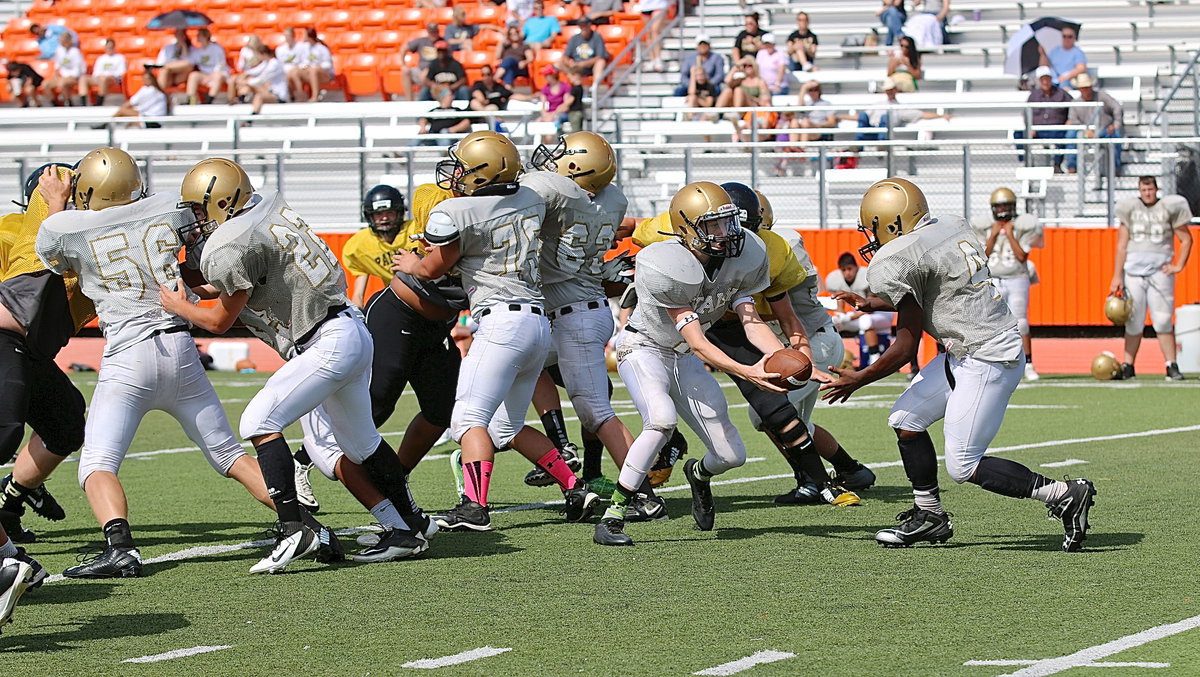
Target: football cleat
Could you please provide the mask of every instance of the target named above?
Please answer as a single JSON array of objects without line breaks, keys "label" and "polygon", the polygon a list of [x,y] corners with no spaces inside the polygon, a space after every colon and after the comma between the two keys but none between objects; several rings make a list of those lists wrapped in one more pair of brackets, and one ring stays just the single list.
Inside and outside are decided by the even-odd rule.
[{"label": "football cleat", "polygon": [[462,449],[456,449],[449,454],[449,465],[455,482],[456,490],[456,495],[465,500],[465,485],[463,475],[462,462],[461,458],[462,454]]},{"label": "football cleat", "polygon": [[44,483],[35,489],[24,491],[16,488],[13,483],[13,476],[10,474],[0,481],[0,495],[11,496],[20,499],[32,509],[39,516],[51,521],[59,521],[65,519],[66,515],[65,511],[62,507],[46,488]]},{"label": "football cleat", "polygon": [[313,466],[312,464],[304,465],[294,461],[294,473],[297,502],[310,513],[316,513],[319,509],[319,503],[316,498],[310,481],[309,474]]},{"label": "football cleat", "polygon": [[1086,533],[1089,528],[1089,513],[1094,504],[1095,488],[1091,481],[1082,478],[1068,481],[1068,489],[1065,495],[1059,500],[1047,505],[1049,518],[1061,520],[1064,528],[1063,551],[1068,552],[1078,552],[1082,547],[1082,543],[1086,538]]},{"label": "football cleat", "polygon": [[821,498],[830,505],[837,507],[842,507],[857,506],[862,504],[860,497],[855,493],[835,484],[829,484],[821,490]]},{"label": "football cleat", "polygon": [[593,539],[595,543],[607,546],[632,546],[634,543],[630,536],[624,533],[624,521],[617,518],[604,518],[595,527]]},{"label": "football cleat", "polygon": [[1122,363],[1120,367],[1121,371],[1120,375],[1113,380],[1133,380],[1136,378],[1136,374],[1133,365],[1128,363]]},{"label": "football cleat", "polygon": [[24,511],[24,506],[18,506],[18,511],[0,510],[0,527],[2,527],[12,542],[20,544],[35,543],[37,538],[34,532],[23,527],[21,523],[21,516]]},{"label": "football cleat", "polygon": [[593,478],[584,480],[595,493],[602,498],[606,499],[610,499],[616,491],[617,482],[602,475]]},{"label": "football cleat", "polygon": [[66,569],[62,575],[69,578],[96,579],[113,578],[128,578],[141,577],[143,573],[143,566],[140,553],[136,548],[120,548],[112,546],[107,546],[101,551],[82,554],[78,557],[79,565]]},{"label": "football cleat", "polygon": [[34,573],[29,584],[29,588],[39,588],[49,575],[45,568],[36,560],[30,556],[23,548],[17,547],[18,553],[13,559],[19,560],[29,565]]},{"label": "football cleat", "polygon": [[676,430],[666,444],[660,451],[647,475],[652,488],[656,488],[668,482],[672,474],[674,466],[682,456],[686,455],[688,448],[686,438]]},{"label": "football cleat", "polygon": [[1036,381],[1040,379],[1040,376],[1033,366],[1032,362],[1026,362],[1024,370],[1024,380],[1029,381]]},{"label": "football cleat", "polygon": [[[524,479],[525,484],[536,487],[550,486],[555,484],[554,478],[542,468],[536,466],[528,472]],[[578,473],[582,468],[582,461],[579,457],[577,446],[569,442],[558,452],[573,473]]]},{"label": "football cleat", "polygon": [[1170,362],[1167,366],[1165,380],[1170,381],[1181,381],[1185,379],[1179,368],[1178,364],[1175,362]]},{"label": "football cleat", "polygon": [[26,562],[13,558],[2,558],[0,562],[0,629],[12,620],[13,611],[18,600],[30,586],[33,575],[33,569]]},{"label": "football cleat", "polygon": [[564,510],[567,522],[581,522],[592,516],[594,509],[599,501],[599,497],[595,492],[591,491],[586,483],[579,481],[574,488],[564,492],[565,506]]},{"label": "football cleat", "polygon": [[378,542],[374,545],[366,548],[358,554],[353,556],[354,561],[366,563],[386,562],[419,554],[428,549],[429,543],[417,532],[412,530],[392,529],[386,529],[378,535]]},{"label": "football cleat", "polygon": [[876,542],[883,546],[891,548],[910,547],[917,542],[943,543],[953,536],[953,528],[949,513],[940,513],[919,509],[915,505],[908,510],[900,513],[895,518],[902,523],[897,527],[880,530],[875,536]]},{"label": "football cleat", "polygon": [[684,472],[691,489],[692,499],[692,514],[699,529],[703,531],[713,530],[715,510],[710,481],[701,479],[696,472],[696,466],[701,462],[696,459],[689,459],[684,466]]},{"label": "football cleat", "polygon": [[283,523],[278,521],[275,527],[269,531],[275,538],[275,543],[270,553],[251,568],[249,573],[280,573],[292,562],[316,551],[320,546],[318,535],[309,528],[298,522]]},{"label": "football cleat", "polygon": [[626,510],[626,520],[630,522],[644,522],[669,519],[664,500],[660,497],[637,493]]},{"label": "football cleat", "polygon": [[[440,530],[437,522],[423,513],[405,516],[405,520],[419,536],[428,541]],[[370,547],[379,543],[381,532],[386,528],[381,524],[375,523],[372,531],[359,535],[356,540],[359,545],[365,547]]]},{"label": "football cleat", "polygon": [[876,481],[876,476],[872,470],[859,463],[859,468],[851,473],[839,474],[832,479],[834,483],[852,491],[858,491],[867,489],[874,485]]},{"label": "football cleat", "polygon": [[329,563],[345,561],[345,553],[340,541],[334,531],[328,527],[322,527],[317,533],[317,539],[318,545],[314,557],[315,561],[322,563]]},{"label": "football cleat", "polygon": [[778,496],[773,500],[777,504],[789,505],[806,504],[816,504],[822,502],[820,489],[815,483],[805,480],[798,483],[796,488]]},{"label": "football cleat", "polygon": [[440,528],[449,531],[467,530],[474,531],[488,531],[492,529],[489,511],[488,507],[465,498],[459,504],[445,513],[435,516],[434,520]]}]

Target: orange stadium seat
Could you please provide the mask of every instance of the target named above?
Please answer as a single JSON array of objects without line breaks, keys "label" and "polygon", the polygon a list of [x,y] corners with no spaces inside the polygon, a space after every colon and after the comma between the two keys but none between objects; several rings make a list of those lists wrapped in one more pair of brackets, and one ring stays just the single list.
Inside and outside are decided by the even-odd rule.
[{"label": "orange stadium seat", "polygon": [[351,26],[355,23],[354,16],[348,10],[336,10],[324,13],[318,13],[318,28],[323,32],[337,32],[350,30]]},{"label": "orange stadium seat", "polygon": [[259,12],[263,12],[276,10],[277,4],[268,0],[233,0],[231,9],[235,11],[251,14]]},{"label": "orange stadium seat", "polygon": [[247,19],[245,15],[235,12],[229,12],[220,14],[213,18],[213,23],[210,27],[211,32],[215,34],[232,32],[237,33],[243,33],[246,31]]},{"label": "orange stadium seat", "polygon": [[81,37],[80,44],[80,48],[86,59],[91,60],[96,56],[104,52],[104,46],[107,39],[106,37],[92,35],[87,37]]},{"label": "orange stadium seat", "polygon": [[548,65],[556,65],[562,60],[563,54],[563,50],[557,49],[543,49],[538,51],[533,66],[530,70],[533,87],[535,91],[539,91],[546,84],[544,76],[541,75],[541,70]]},{"label": "orange stadium seat", "polygon": [[393,20],[393,25],[403,29],[413,30],[422,29],[427,22],[425,10],[418,8],[405,8],[394,13]]},{"label": "orange stadium seat", "polygon": [[406,98],[410,85],[407,79],[407,72],[410,66],[405,60],[405,55],[399,52],[394,52],[385,56],[380,69],[382,87],[385,97],[389,99]]},{"label": "orange stadium seat", "polygon": [[344,53],[357,53],[366,51],[368,39],[368,37],[365,33],[358,31],[349,31],[347,32],[338,32],[333,34],[330,39],[331,47],[336,51]]},{"label": "orange stadium seat", "polygon": [[337,0],[337,4],[338,8],[363,13],[375,9],[379,9],[379,3],[374,0]]},{"label": "orange stadium seat", "polygon": [[54,7],[52,0],[34,0],[26,10],[26,16],[35,21],[37,16],[43,16],[49,13],[52,14],[57,11]]},{"label": "orange stadium seat", "polygon": [[575,3],[559,3],[544,9],[547,16],[552,16],[557,18],[564,24],[570,21],[574,21],[578,19],[582,16],[582,12]]},{"label": "orange stadium seat", "polygon": [[129,16],[135,13],[134,9],[130,0],[97,0],[96,4],[99,10],[112,16]]},{"label": "orange stadium seat", "polygon": [[122,16],[114,19],[110,18],[107,23],[108,25],[108,35],[116,41],[123,37],[131,37],[141,34],[144,30],[143,24],[138,17],[132,16]]},{"label": "orange stadium seat", "polygon": [[23,60],[27,60],[35,58],[41,53],[36,39],[31,37],[20,38],[10,44],[11,56],[16,59]]},{"label": "orange stadium seat", "polygon": [[353,54],[344,61],[343,72],[345,78],[347,99],[360,96],[380,94],[380,76],[378,67],[380,59],[376,54]]},{"label": "orange stadium seat", "polygon": [[233,0],[204,0],[203,4],[199,6],[204,13],[211,19],[216,19],[217,15],[233,11],[237,11],[234,6]]},{"label": "orange stadium seat", "polygon": [[477,5],[470,7],[467,11],[467,23],[473,25],[503,27],[506,21],[506,12],[503,8],[493,5]]},{"label": "orange stadium seat", "polygon": [[310,10],[304,9],[292,13],[288,22],[289,25],[304,29],[311,27],[315,27],[316,21],[316,14]]},{"label": "orange stadium seat", "polygon": [[3,31],[3,36],[9,40],[13,40],[31,37],[29,30],[30,25],[34,22],[25,17],[16,17],[9,20]]},{"label": "orange stadium seat", "polygon": [[400,31],[390,30],[368,33],[368,50],[379,53],[399,51],[409,41],[409,34]]},{"label": "orange stadium seat", "polygon": [[494,58],[494,53],[485,51],[467,51],[465,52],[459,52],[457,57],[466,72],[467,76],[469,82],[473,83],[482,78],[481,70],[483,66],[493,64]]},{"label": "orange stadium seat", "polygon": [[88,16],[94,13],[97,8],[94,0],[63,0],[62,2],[56,3],[55,8],[58,14],[64,14]]},{"label": "orange stadium seat", "polygon": [[305,0],[304,6],[318,12],[326,12],[334,10],[338,7],[338,0]]},{"label": "orange stadium seat", "polygon": [[281,30],[285,22],[283,14],[273,12],[251,12],[245,15],[249,17],[246,27],[256,32],[269,32]]},{"label": "orange stadium seat", "polygon": [[387,29],[392,23],[389,11],[380,9],[368,9],[357,13],[357,23],[356,28],[366,31],[379,31]]},{"label": "orange stadium seat", "polygon": [[579,33],[581,30],[578,26],[564,25],[560,33],[554,37],[552,44],[557,49],[564,49],[570,38]]},{"label": "orange stadium seat", "polygon": [[72,19],[72,27],[82,40],[89,36],[98,37],[108,37],[107,25],[104,19],[96,16],[89,16],[76,20]]},{"label": "orange stadium seat", "polygon": [[473,46],[475,50],[488,51],[494,54],[497,46],[503,38],[502,33],[498,31],[485,29],[478,32],[473,40]]},{"label": "orange stadium seat", "polygon": [[[606,49],[609,53],[611,58],[615,58],[636,35],[636,31],[627,26],[616,24],[598,26],[596,30],[603,38]],[[625,63],[632,63],[633,57],[632,51],[621,61]]]},{"label": "orange stadium seat", "polygon": [[450,24],[453,18],[453,7],[438,7],[428,11],[429,16],[429,20],[434,21],[443,26]]},{"label": "orange stadium seat", "polygon": [[37,60],[30,63],[32,68],[46,80],[54,76],[54,63],[51,61]]}]

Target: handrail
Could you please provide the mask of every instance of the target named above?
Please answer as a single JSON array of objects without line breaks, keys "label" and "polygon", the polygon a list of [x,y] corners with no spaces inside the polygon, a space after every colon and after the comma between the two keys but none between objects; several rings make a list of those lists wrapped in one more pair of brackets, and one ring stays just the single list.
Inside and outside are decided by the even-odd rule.
[{"label": "handrail", "polygon": [[1198,49],[1189,63],[1184,72],[1180,74],[1171,90],[1163,100],[1157,113],[1150,125],[1158,125],[1161,118],[1166,111],[1166,107],[1170,104],[1182,84],[1189,74],[1195,76],[1194,72],[1200,59],[1200,49]]},{"label": "handrail", "polygon": [[[594,79],[591,88],[591,118],[593,131],[597,127],[599,111],[604,103],[609,100],[635,69],[640,76],[643,61],[641,57],[642,42],[651,25],[649,21],[622,50],[610,62],[599,78]],[[681,24],[685,15],[685,0],[676,0],[676,16],[661,28],[658,38],[647,47],[651,49],[667,38],[675,27]],[[615,79],[603,96],[599,96],[599,87],[602,82],[614,74],[623,59],[632,50],[636,50],[638,55],[633,64]]]}]

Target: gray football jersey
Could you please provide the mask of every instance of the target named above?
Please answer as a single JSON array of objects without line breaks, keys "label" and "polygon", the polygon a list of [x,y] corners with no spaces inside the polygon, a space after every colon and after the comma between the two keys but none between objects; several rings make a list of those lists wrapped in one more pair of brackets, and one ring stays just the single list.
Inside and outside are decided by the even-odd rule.
[{"label": "gray football jersey", "polygon": [[866,271],[868,267],[860,266],[853,282],[847,283],[840,269],[834,269],[825,277],[825,285],[827,290],[831,292],[840,291],[844,291],[851,292],[864,297],[871,293],[869,286],[869,279]]},{"label": "gray football jersey", "polygon": [[291,332],[283,321],[271,314],[270,309],[256,310],[247,307],[238,315],[238,320],[257,337],[272,348],[287,361],[296,356],[296,349]]},{"label": "gray football jersey", "polygon": [[924,330],[941,343],[950,354],[960,359],[967,356],[997,362],[1017,359],[1023,352],[1016,319],[991,283],[987,262],[974,231],[963,217],[951,216],[935,219],[907,234],[885,244],[872,259],[867,271],[872,292],[894,307],[908,294],[923,308]]},{"label": "gray football jersey", "polygon": [[[1001,234],[996,237],[991,254],[988,258],[988,266],[994,278],[1014,278],[1029,277],[1029,266],[1017,259],[1006,236]],[[1028,253],[1035,247],[1040,246],[1043,236],[1043,229],[1036,216],[1029,214],[1022,214],[1013,221],[1014,234],[1022,249]],[[982,218],[976,222],[975,228],[980,244],[986,245],[993,222]],[[985,246],[980,251],[987,251]]]},{"label": "gray football jersey", "polygon": [[160,303],[159,284],[173,288],[179,276],[178,255],[181,245],[177,230],[195,220],[190,211],[177,208],[180,201],[178,193],[158,193],[129,204],[96,211],[63,211],[49,217],[41,225],[36,241],[37,254],[51,271],[61,274],[70,269],[78,273],[82,291],[94,301],[102,330],[107,340],[104,356],[112,355],[138,342],[157,330],[188,324],[183,319],[166,311]]},{"label": "gray football jersey", "polygon": [[460,243],[460,258],[455,267],[462,280],[468,296],[472,313],[477,315],[482,310],[498,303],[516,303],[543,306],[539,261],[541,243],[540,233],[545,216],[545,206],[537,191],[522,187],[512,194],[453,198],[443,201],[431,212],[430,223],[448,218],[457,232]]},{"label": "gray football jersey", "polygon": [[1162,255],[1164,261],[1170,261],[1174,255],[1174,229],[1189,222],[1192,216],[1188,202],[1180,195],[1170,195],[1158,200],[1153,206],[1146,206],[1139,197],[1133,197],[1122,200],[1116,205],[1115,212],[1119,222],[1129,229],[1128,253],[1150,253]]},{"label": "gray football jersey", "polygon": [[643,337],[655,346],[684,352],[691,352],[667,312],[669,308],[692,308],[699,317],[702,327],[706,330],[726,313],[738,299],[763,291],[770,285],[769,265],[765,245],[754,233],[746,232],[745,247],[739,256],[725,260],[711,280],[697,259],[677,238],[653,243],[637,253],[635,283],[639,301],[627,324],[635,329],[639,341]]},{"label": "gray football jersey", "polygon": [[520,183],[538,192],[545,203],[546,215],[542,231],[541,263],[542,289],[548,309],[555,309],[569,304],[605,298],[600,276],[604,253],[613,246],[617,227],[624,217],[628,202],[621,190],[611,184],[594,197],[570,179],[553,172],[539,171],[522,176]]},{"label": "gray football jersey", "polygon": [[828,331],[835,331],[831,316],[818,299],[818,270],[805,248],[803,240],[799,233],[789,227],[774,231],[790,244],[797,259],[807,275],[805,280],[788,291],[790,301],[807,334],[811,336],[823,327]]},{"label": "gray football jersey", "polygon": [[303,336],[325,319],[331,306],[347,305],[345,277],[341,266],[324,241],[315,235],[297,212],[288,207],[282,196],[274,191],[261,191],[248,211],[227,221],[215,230],[206,243],[201,259],[201,270],[207,280],[220,291],[231,295],[239,291],[248,291],[250,295],[247,307],[256,312],[278,319],[294,338]]}]

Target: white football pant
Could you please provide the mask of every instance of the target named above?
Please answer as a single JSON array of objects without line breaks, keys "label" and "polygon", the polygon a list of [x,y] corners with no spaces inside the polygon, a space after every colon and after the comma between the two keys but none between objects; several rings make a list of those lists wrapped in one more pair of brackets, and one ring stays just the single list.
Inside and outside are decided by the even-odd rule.
[{"label": "white football pant", "polygon": [[1173,333],[1174,292],[1175,276],[1158,270],[1148,276],[1134,276],[1126,274],[1124,280],[1126,291],[1133,304],[1133,312],[1125,327],[1126,335],[1142,335],[1148,308],[1150,313],[1151,323],[1157,333]]},{"label": "white football pant", "polygon": [[565,388],[583,428],[593,433],[615,415],[611,405],[607,365],[605,359],[605,348],[616,328],[606,300],[599,309],[586,310],[586,304],[576,304],[572,312],[556,317],[551,324],[552,349],[557,355],[557,362]]},{"label": "white football pant", "polygon": [[1017,319],[1019,332],[1023,336],[1027,336],[1031,333],[1028,317],[1029,299],[1031,283],[1029,277],[1022,276],[1010,278],[992,278],[991,281],[1007,304],[1010,310]]}]

